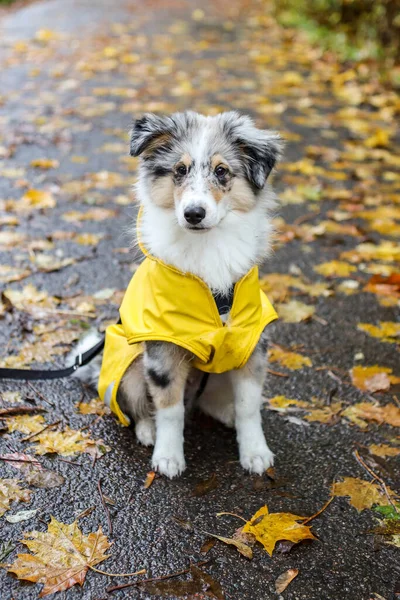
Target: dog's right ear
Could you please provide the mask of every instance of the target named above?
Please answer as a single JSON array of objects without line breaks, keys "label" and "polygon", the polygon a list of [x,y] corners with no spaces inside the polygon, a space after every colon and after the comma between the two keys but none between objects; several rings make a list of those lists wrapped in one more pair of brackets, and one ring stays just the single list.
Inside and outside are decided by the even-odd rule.
[{"label": "dog's right ear", "polygon": [[138,156],[142,154],[150,154],[157,149],[167,145],[171,141],[173,134],[173,124],[169,117],[164,117],[149,113],[147,113],[142,118],[135,120],[131,133],[130,152],[131,156]]}]

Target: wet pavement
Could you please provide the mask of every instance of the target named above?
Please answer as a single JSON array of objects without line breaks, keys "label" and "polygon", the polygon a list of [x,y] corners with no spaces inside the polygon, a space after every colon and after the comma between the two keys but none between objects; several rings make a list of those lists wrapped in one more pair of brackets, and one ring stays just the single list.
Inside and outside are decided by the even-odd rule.
[{"label": "wet pavement", "polygon": [[[282,131],[287,140],[285,165],[303,159],[307,145],[341,150],[350,132],[331,115],[348,108],[347,99],[333,98],[318,53],[282,31],[258,2],[218,2],[200,7],[194,2],[154,2],[51,0],[29,5],[2,18],[0,24],[1,80],[0,121],[3,133],[0,145],[6,148],[0,169],[23,169],[17,173],[4,172],[0,182],[0,199],[19,198],[28,187],[49,190],[57,200],[55,208],[20,212],[15,230],[22,235],[21,242],[0,248],[1,263],[23,268],[54,232],[71,231],[105,235],[95,246],[79,245],[55,235],[52,257],[74,259],[75,263],[58,270],[37,270],[24,280],[3,285],[17,290],[29,283],[53,296],[69,299],[76,295],[88,299],[105,287],[123,291],[131,276],[134,257],[124,250],[130,245],[129,223],[135,219],[131,188],[136,164],[123,149],[132,117],[146,110],[165,112],[186,108],[214,112],[235,107],[254,115],[259,123]],[[376,543],[368,531],[378,523],[369,509],[359,513],[343,498],[337,498],[312,525],[317,541],[301,543],[288,553],[275,552],[272,558],[259,546],[251,562],[219,541],[205,556],[199,550],[210,532],[230,537],[241,522],[233,516],[217,517],[217,512],[228,511],[249,518],[265,503],[270,511],[312,515],[327,501],[331,484],[345,476],[368,478],[353,456],[353,448],[383,443],[394,432],[383,425],[362,430],[340,418],[335,424],[290,422],[279,412],[264,410],[264,425],[270,447],[276,454],[277,482],[249,476],[240,469],[233,432],[198,415],[186,427],[185,449],[188,470],[177,480],[156,479],[148,490],[142,486],[150,465],[151,451],[136,444],[132,430],[121,428],[111,416],[99,419],[91,429],[91,436],[103,439],[112,450],[94,464],[86,454],[74,459],[79,465],[60,461],[57,456],[41,458],[43,465],[53,468],[65,477],[64,486],[50,490],[35,489],[30,505],[18,505],[16,509],[39,508],[38,518],[15,525],[0,521],[0,539],[18,542],[24,530],[43,529],[51,514],[67,524],[88,507],[96,507],[80,524],[84,532],[95,531],[100,523],[112,542],[112,557],[100,566],[109,572],[131,572],[145,567],[148,578],[181,570],[190,564],[209,559],[203,569],[221,584],[227,600],[261,600],[278,597],[273,586],[278,575],[292,567],[300,571],[283,596],[287,600],[392,600],[400,573],[396,547]],[[295,324],[279,322],[272,331],[273,342],[312,357],[313,367],[291,372],[273,364],[270,368],[288,376],[268,376],[265,397],[280,395],[309,401],[313,397],[327,399],[332,392],[348,405],[369,398],[350,384],[346,372],[354,365],[357,352],[364,355],[363,365],[380,364],[398,370],[398,355],[394,344],[385,344],[356,329],[357,322],[396,321],[395,306],[381,307],[370,293],[312,298],[318,318]],[[279,245],[263,273],[299,273],[312,281],[321,280],[312,269],[315,264],[334,259],[359,241],[339,235],[308,242],[298,238]],[[91,419],[76,412],[75,403],[95,396],[72,379],[35,383],[35,388],[52,404],[46,414],[47,423],[60,419],[74,429],[87,426]],[[33,342],[40,315],[27,316],[14,309],[0,320],[1,357],[17,353],[21,342]],[[60,594],[59,598],[94,600],[112,597],[145,599],[153,596],[138,587],[108,594],[105,588],[126,581],[89,572],[85,583]],[[38,597],[40,586],[21,582],[1,569],[1,600],[30,600]],[[328,198],[322,203],[287,204],[278,211],[288,224],[321,210],[319,219],[337,206]],[[330,179],[331,161],[325,157],[321,162],[324,173],[302,172],[305,179],[325,181],[326,186],[350,189],[356,182]],[[96,319],[79,319],[101,325],[117,318],[117,302],[96,305]],[[113,211],[103,220],[62,219],[68,211],[86,212],[95,206]],[[20,433],[0,438],[2,452],[24,451]],[[104,493],[116,502],[110,509],[113,530],[111,535],[97,489],[100,478]],[[285,167],[274,176],[278,192],[299,181]],[[215,474],[218,486],[202,497],[194,495],[195,486]],[[59,167],[49,171],[33,169],[29,162],[38,158],[59,160]],[[2,382],[0,391],[17,390],[36,396],[22,383]],[[2,478],[17,476],[10,466],[0,464]],[[383,404],[393,400],[391,392],[375,396]],[[394,489],[399,482],[394,473],[385,480]],[[60,366],[63,358],[57,355],[47,365]],[[74,326],[60,315],[59,328]],[[331,367],[341,372],[340,380],[331,378]]]}]

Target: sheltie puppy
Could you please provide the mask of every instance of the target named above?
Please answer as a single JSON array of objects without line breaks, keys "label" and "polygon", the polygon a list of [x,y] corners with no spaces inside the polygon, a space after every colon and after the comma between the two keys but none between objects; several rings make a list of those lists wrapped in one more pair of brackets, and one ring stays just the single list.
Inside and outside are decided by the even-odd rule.
[{"label": "sheltie puppy", "polygon": [[[131,136],[130,155],[140,157],[139,174],[136,192],[141,209],[138,232],[141,242],[151,256],[183,273],[191,274],[202,280],[214,298],[224,326],[228,327],[236,285],[254,266],[263,262],[269,254],[272,230],[271,212],[275,204],[275,197],[267,181],[281,153],[282,141],[277,133],[257,128],[251,118],[235,112],[226,112],[210,118],[191,111],[164,116],[146,114],[134,123]],[[137,440],[145,445],[154,445],[152,467],[172,479],[186,468],[183,448],[185,404],[194,399],[202,411],[236,430],[241,466],[250,472],[260,474],[273,464],[273,455],[265,440],[260,411],[266,368],[267,339],[265,330],[258,335],[247,361],[242,367],[220,373],[210,373],[206,385],[203,372],[192,367],[193,353],[178,344],[155,340],[144,342],[144,351],[126,370],[120,382],[116,398],[121,411],[134,422]],[[77,376],[88,383],[96,384],[100,373],[101,357],[76,372]],[[98,340],[97,334],[83,338],[74,353],[85,351]],[[180,294],[180,289],[174,289],[171,296]]]}]

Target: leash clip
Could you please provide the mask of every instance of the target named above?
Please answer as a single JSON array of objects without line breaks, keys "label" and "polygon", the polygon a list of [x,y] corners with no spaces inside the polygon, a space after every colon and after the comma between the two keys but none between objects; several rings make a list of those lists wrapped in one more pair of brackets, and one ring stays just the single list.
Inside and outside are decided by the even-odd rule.
[{"label": "leash clip", "polygon": [[74,371],[75,371],[80,367],[82,366],[83,360],[83,358],[81,352],[80,354],[76,356],[74,365]]}]

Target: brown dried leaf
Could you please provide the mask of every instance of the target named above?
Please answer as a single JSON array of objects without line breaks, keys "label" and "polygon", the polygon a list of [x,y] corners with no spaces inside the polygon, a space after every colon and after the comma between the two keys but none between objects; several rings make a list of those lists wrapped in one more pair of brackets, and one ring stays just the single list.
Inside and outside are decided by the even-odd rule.
[{"label": "brown dried leaf", "polygon": [[275,582],[275,589],[278,594],[281,594],[288,586],[294,578],[298,575],[299,571],[298,569],[290,569],[279,575]]},{"label": "brown dried leaf", "polygon": [[240,554],[244,556],[249,559],[253,559],[253,553],[251,549],[248,545],[243,542],[239,540],[234,538],[230,538],[213,534],[209,532],[203,532],[209,535],[226,544],[235,546]]},{"label": "brown dried leaf", "polygon": [[20,541],[26,545],[32,554],[23,553],[18,555],[9,571],[16,574],[18,578],[37,583],[43,583],[44,585],[39,597],[68,589],[76,584],[83,585],[88,569],[107,559],[106,551],[110,548],[110,544],[100,528],[95,532],[85,535],[80,531],[76,520],[70,525],[62,523],[52,517],[46,532],[33,531],[24,533],[25,539]]}]

